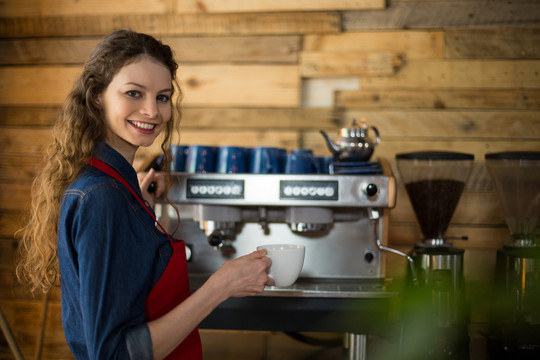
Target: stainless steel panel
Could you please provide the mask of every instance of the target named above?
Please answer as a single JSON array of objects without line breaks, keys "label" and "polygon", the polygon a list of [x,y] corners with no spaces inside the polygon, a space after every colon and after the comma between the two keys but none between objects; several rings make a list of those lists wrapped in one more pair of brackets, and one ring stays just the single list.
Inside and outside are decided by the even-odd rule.
[{"label": "stainless steel panel", "polygon": [[[394,200],[389,198],[389,176],[383,175],[324,175],[244,174],[198,174],[176,173],[173,176],[174,183],[169,195],[172,201],[179,204],[204,204],[250,206],[320,206],[343,207],[388,207]],[[294,182],[285,190],[293,194],[299,194],[298,198],[287,198],[281,193],[283,184],[289,182]],[[366,193],[366,189],[369,184],[375,185],[378,190],[376,194],[370,196]],[[335,189],[333,183],[337,183],[337,194],[333,193]],[[190,194],[196,196],[189,199]],[[337,201],[333,198],[337,195]],[[293,184],[297,181],[297,186]]]},{"label": "stainless steel panel", "polygon": [[[283,223],[269,224],[269,233],[265,234],[257,223],[246,223],[242,224],[235,240],[229,243],[237,250],[233,257],[245,255],[255,250],[257,246],[276,243],[285,243],[300,244],[306,246],[306,255],[301,277],[334,278],[379,278],[383,276],[381,267],[382,255],[376,244],[374,237],[374,232],[367,218],[352,222],[340,222],[334,223],[328,232],[317,234],[298,234],[291,231],[288,225]],[[222,255],[221,251],[209,245],[205,234],[199,227],[199,223],[184,219],[179,228],[174,234],[175,238],[184,239],[192,251],[192,258],[188,263],[189,274],[210,274],[216,271],[228,259]],[[177,225],[170,219],[164,219],[163,223],[166,224],[167,230],[173,230]],[[381,221],[379,232],[383,231]],[[372,261],[367,262],[366,257]]]}]

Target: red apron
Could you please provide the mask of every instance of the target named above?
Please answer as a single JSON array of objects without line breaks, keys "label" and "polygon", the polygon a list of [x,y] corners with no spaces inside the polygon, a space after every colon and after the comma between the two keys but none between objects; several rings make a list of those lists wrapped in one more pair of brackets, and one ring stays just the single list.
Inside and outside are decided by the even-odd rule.
[{"label": "red apron", "polygon": [[[154,320],[164,315],[190,296],[186,257],[184,241],[173,241],[172,237],[167,233],[157,221],[155,217],[142,200],[122,176],[106,163],[93,157],[89,160],[88,164],[108,174],[119,181],[129,190],[167,236],[171,244],[173,252],[168,264],[163,274],[147,296],[145,306],[145,317],[147,321]],[[202,359],[202,347],[200,337],[196,327],[182,343],[169,354],[165,359],[170,360],[176,359],[189,360],[198,360]]]}]

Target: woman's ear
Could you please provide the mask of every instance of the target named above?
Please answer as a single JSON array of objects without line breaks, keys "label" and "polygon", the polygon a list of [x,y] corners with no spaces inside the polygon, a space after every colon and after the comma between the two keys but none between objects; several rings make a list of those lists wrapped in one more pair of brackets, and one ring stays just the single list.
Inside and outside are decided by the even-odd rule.
[{"label": "woman's ear", "polygon": [[101,94],[98,94],[93,97],[94,104],[99,108],[103,107],[102,106],[102,99]]}]

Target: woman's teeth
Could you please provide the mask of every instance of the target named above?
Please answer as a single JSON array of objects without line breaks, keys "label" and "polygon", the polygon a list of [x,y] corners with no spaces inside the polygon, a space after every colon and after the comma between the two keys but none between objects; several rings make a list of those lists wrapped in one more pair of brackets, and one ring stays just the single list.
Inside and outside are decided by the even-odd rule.
[{"label": "woman's teeth", "polygon": [[151,130],[151,129],[155,128],[156,125],[154,124],[144,123],[142,122],[130,121],[131,124],[139,128],[147,130]]}]

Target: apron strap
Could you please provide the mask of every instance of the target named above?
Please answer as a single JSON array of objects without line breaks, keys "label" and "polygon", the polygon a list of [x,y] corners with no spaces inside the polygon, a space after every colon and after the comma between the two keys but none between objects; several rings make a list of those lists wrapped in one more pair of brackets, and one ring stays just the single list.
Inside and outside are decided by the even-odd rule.
[{"label": "apron strap", "polygon": [[96,168],[106,173],[114,178],[124,185],[132,194],[143,207],[149,214],[155,222],[160,228],[164,234],[166,234],[172,246],[173,242],[171,237],[168,233],[157,220],[152,212],[145,203],[133,189],[125,179],[114,169],[106,163],[92,156],[88,161],[87,164]]}]

